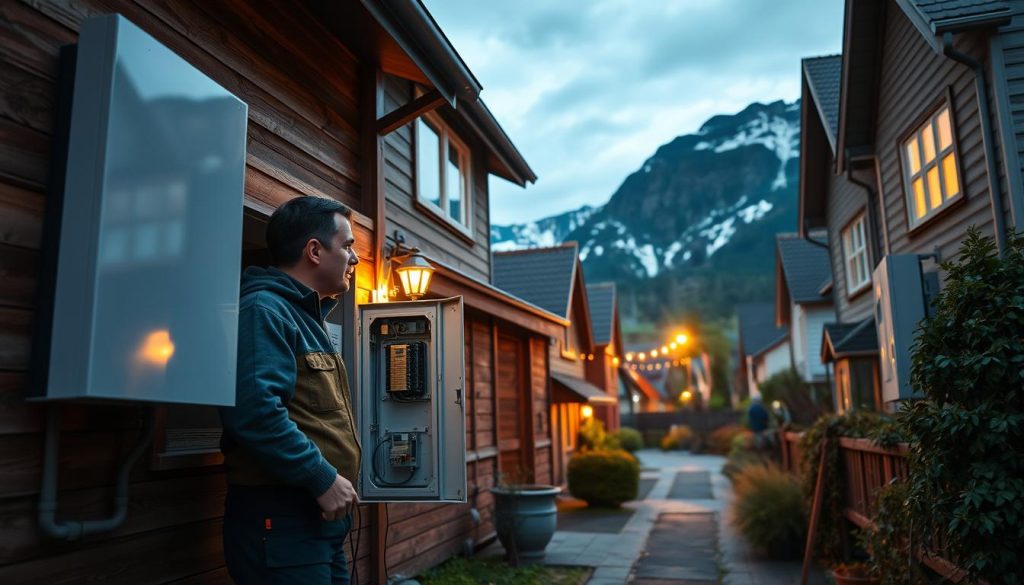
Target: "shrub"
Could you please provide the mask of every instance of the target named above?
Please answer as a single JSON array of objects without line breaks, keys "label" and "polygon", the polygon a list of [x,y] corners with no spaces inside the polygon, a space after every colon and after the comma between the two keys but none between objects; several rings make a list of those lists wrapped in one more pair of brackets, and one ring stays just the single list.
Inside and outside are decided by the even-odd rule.
[{"label": "shrub", "polygon": [[604,449],[608,441],[608,437],[603,422],[593,417],[584,420],[580,426],[579,435],[580,440],[579,445],[581,450],[597,450]]},{"label": "shrub", "polygon": [[753,465],[767,465],[773,462],[766,454],[750,450],[742,449],[731,452],[727,460],[722,469],[722,474],[726,476],[730,481],[735,482],[736,476],[742,472],[747,467]]},{"label": "shrub", "polygon": [[799,481],[794,475],[784,471],[773,465],[748,465],[736,476],[735,485],[736,499],[734,503],[735,525],[752,547],[774,559],[791,559],[799,556],[805,533],[807,521],[806,504]]},{"label": "shrub", "polygon": [[749,434],[750,432],[736,424],[730,424],[717,429],[710,434],[707,441],[707,451],[714,454],[727,455],[732,447],[732,441],[734,436]]},{"label": "shrub", "polygon": [[616,432],[616,436],[622,449],[632,453],[644,447],[643,437],[640,432],[635,429],[628,427],[622,427]]},{"label": "shrub", "polygon": [[942,535],[944,556],[968,573],[968,583],[983,580],[993,583],[1018,584],[1024,582],[1024,569],[1020,562],[1020,551],[1024,551],[1024,442],[1024,310],[1024,234],[1011,235],[1001,258],[992,242],[971,227],[955,263],[945,261],[941,267],[947,274],[945,286],[936,298],[934,315],[921,323],[912,353],[911,383],[925,398],[913,403],[898,418],[910,434],[908,504],[916,533]]},{"label": "shrub", "polygon": [[576,498],[586,501],[590,506],[605,507],[617,507],[622,503],[636,498],[639,486],[640,466],[637,460],[627,452],[620,450],[602,450],[578,453],[571,458],[568,467],[568,480],[570,493]]},{"label": "shrub", "polygon": [[660,440],[660,448],[667,451],[668,450],[685,449],[689,447],[694,437],[694,433],[690,427],[685,425],[672,425],[668,433]]}]

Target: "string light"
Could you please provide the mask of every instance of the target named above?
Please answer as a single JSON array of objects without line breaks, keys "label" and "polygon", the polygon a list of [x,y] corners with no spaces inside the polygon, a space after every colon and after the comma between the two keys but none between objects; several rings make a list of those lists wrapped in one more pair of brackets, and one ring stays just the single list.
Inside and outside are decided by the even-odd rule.
[{"label": "string light", "polygon": [[[689,342],[690,339],[686,333],[680,333],[675,336],[673,341],[659,347],[654,347],[648,352],[626,353],[624,357],[626,362],[640,361],[641,362],[646,361],[648,357],[654,358],[663,357],[669,357],[670,353],[678,351]],[[665,367],[669,367],[669,362],[673,365],[679,365],[682,360],[676,360],[671,362],[665,361]]]}]

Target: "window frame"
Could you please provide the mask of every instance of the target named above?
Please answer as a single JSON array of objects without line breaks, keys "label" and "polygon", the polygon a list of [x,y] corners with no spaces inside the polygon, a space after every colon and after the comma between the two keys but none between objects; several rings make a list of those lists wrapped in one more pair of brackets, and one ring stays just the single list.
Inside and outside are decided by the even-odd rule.
[{"label": "window frame", "polygon": [[[845,287],[847,298],[851,298],[869,289],[872,282],[872,261],[868,241],[869,233],[866,210],[862,208],[840,231],[840,242],[845,281]],[[850,267],[850,260],[861,255],[864,259],[864,279],[852,286]],[[847,235],[851,233],[860,225],[861,237],[861,247],[852,254],[847,245]]]},{"label": "window frame", "polygon": [[[922,115],[918,116],[898,138],[896,143],[897,159],[899,164],[903,199],[908,230],[911,234],[931,223],[966,199],[965,188],[961,166],[961,152],[959,148],[958,125],[951,88],[947,87],[943,96],[933,102]],[[924,215],[918,218],[915,211],[913,184],[914,179],[919,177],[924,181],[926,207],[930,202],[930,195],[927,190],[927,171],[932,168],[938,168],[940,191],[946,191],[946,177],[942,170],[942,160],[951,153],[954,158],[954,169],[959,190],[955,195],[943,198],[942,202],[936,207],[928,209]],[[933,159],[929,164],[922,161],[917,173],[911,173],[909,157],[906,151],[907,144],[912,138],[917,139],[919,148],[923,146],[918,136],[927,128],[931,128],[936,151]],[[943,110],[947,110],[949,116],[951,145],[942,150],[938,143],[938,127],[937,120]],[[917,155],[923,159],[920,149]]]},{"label": "window frame", "polygon": [[[424,114],[411,123],[413,139],[412,147],[414,200],[417,206],[425,211],[471,243],[475,243],[473,239],[473,210],[472,153],[466,142],[462,140],[443,119],[432,111]],[[439,153],[439,205],[423,196],[419,156],[420,126],[421,120],[438,131]],[[466,220],[465,225],[448,214],[447,171],[447,163],[450,144],[454,144],[461,154],[459,157],[462,181],[463,213]]]}]

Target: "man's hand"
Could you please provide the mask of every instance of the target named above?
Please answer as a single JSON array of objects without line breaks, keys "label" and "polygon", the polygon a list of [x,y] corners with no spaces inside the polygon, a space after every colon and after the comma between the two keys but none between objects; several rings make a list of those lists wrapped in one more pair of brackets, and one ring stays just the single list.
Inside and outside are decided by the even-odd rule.
[{"label": "man's hand", "polygon": [[348,515],[354,505],[358,504],[358,497],[351,483],[341,475],[336,475],[334,482],[325,493],[316,498],[321,509],[324,520],[331,521],[343,519]]}]

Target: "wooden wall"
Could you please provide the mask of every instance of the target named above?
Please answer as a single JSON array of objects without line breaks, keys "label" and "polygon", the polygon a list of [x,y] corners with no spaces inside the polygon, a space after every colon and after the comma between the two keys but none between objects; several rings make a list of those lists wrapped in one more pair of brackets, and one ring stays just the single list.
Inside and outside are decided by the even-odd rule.
[{"label": "wooden wall", "polygon": [[[103,580],[111,583],[226,582],[221,549],[221,518],[225,487],[220,467],[196,467],[173,471],[153,471],[145,456],[131,472],[129,515],[119,530],[70,544],[45,542],[36,527],[36,504],[40,483],[44,408],[21,401],[24,389],[47,176],[59,46],[74,42],[83,17],[118,11],[249,104],[246,187],[246,203],[264,212],[301,193],[334,197],[359,211],[361,182],[357,88],[358,64],[347,49],[297,5],[263,2],[42,0],[0,3],[0,276],[0,457],[0,583],[66,583]],[[101,517],[108,514],[115,467],[133,445],[141,426],[141,407],[77,406],[65,408],[61,439],[60,518]],[[364,262],[374,262],[368,223],[357,224],[358,251]],[[368,577],[369,530],[356,533],[360,535],[361,577]]]},{"label": "wooden wall", "polygon": [[[847,294],[846,272],[843,248],[842,231],[856,217],[864,212],[866,220],[866,237],[870,240],[878,236],[871,233],[869,202],[865,189],[849,181],[843,176],[832,173],[829,178],[828,209],[828,237],[833,283],[833,295],[836,317],[839,322],[848,323],[862,320],[870,316],[874,307],[870,286],[851,297]],[[867,247],[869,271],[873,269],[881,259],[874,257],[870,243]],[[877,198],[871,202],[877,206]],[[872,178],[868,184],[874,183]]]},{"label": "wooden wall", "polygon": [[[876,148],[879,158],[885,217],[891,253],[931,253],[937,248],[944,259],[955,257],[968,226],[975,225],[988,237],[993,233],[987,174],[973,73],[970,69],[934,51],[910,22],[896,3],[888,3],[882,54],[876,137]],[[898,141],[935,102],[946,95],[947,88],[952,88],[952,111],[955,123],[962,183],[966,197],[933,221],[928,222],[912,233],[909,229],[907,205],[900,167]],[[986,59],[986,44],[976,36],[960,35],[956,44],[958,49],[978,59]]]},{"label": "wooden wall", "polygon": [[[397,228],[405,233],[410,244],[417,246],[427,255],[484,282],[490,282],[490,231],[485,151],[475,136],[460,126],[449,116],[445,120],[472,151],[471,161],[472,205],[472,240],[448,226],[444,220],[416,203],[415,150],[413,124],[407,124],[385,137],[385,179],[386,213],[389,236]],[[384,77],[384,114],[412,100],[413,90],[411,82],[388,75]],[[450,106],[443,106],[437,113],[444,114],[450,111]]]}]

